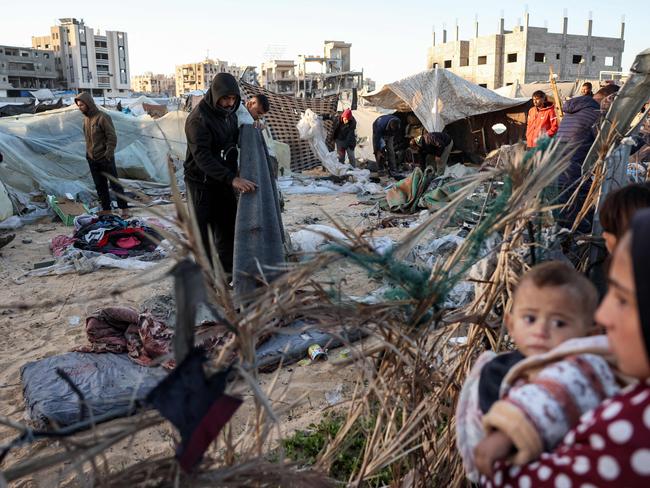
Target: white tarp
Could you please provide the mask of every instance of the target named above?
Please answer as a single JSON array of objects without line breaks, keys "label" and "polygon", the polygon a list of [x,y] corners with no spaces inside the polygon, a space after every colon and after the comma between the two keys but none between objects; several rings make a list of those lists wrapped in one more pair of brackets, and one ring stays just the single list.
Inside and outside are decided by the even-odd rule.
[{"label": "white tarp", "polygon": [[39,101],[49,100],[53,100],[55,99],[55,95],[53,93],[50,89],[44,88],[45,89],[41,89],[34,91],[31,92],[32,96],[38,100]]},{"label": "white tarp", "polygon": [[319,116],[310,109],[306,109],[296,127],[299,133],[301,139],[307,140],[310,146],[321,162],[324,167],[334,176],[343,176],[353,169],[349,164],[339,163],[336,152],[330,151],[326,143],[326,134],[321,117]]},{"label": "white tarp", "polygon": [[[7,186],[22,192],[41,191],[52,194],[78,193],[84,191],[95,191],[85,156],[85,143],[82,127],[82,115],[75,106],[39,114],[0,118],[0,150],[5,158],[0,167],[0,180]],[[169,113],[160,119],[139,118],[113,111],[106,111],[111,117],[117,133],[116,163],[121,176],[163,183],[168,183],[167,154],[182,160],[185,158],[186,146],[184,127],[187,113],[178,111]]]},{"label": "white tarp", "polygon": [[[539,82],[523,84],[516,83],[498,88],[492,91],[498,94],[505,97],[522,99],[526,101],[531,99],[534,91],[541,90],[549,97],[553,98],[553,92],[551,82]],[[561,81],[556,83],[559,95],[561,100],[579,95],[580,89],[582,82],[565,82]],[[596,90],[598,86],[595,81],[593,85]]]},{"label": "white tarp", "polygon": [[399,111],[413,111],[428,131],[441,131],[447,124],[475,115],[492,112],[519,105],[522,101],[501,96],[492,91],[465,80],[449,71],[444,69],[435,69],[422,72],[384,86],[380,90],[364,96],[364,99],[374,105]]}]

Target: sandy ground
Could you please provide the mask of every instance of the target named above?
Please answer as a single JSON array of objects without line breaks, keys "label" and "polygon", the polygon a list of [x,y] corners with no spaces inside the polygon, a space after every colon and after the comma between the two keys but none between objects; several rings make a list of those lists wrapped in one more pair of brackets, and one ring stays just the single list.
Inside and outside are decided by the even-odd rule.
[{"label": "sandy ground", "polygon": [[[55,235],[71,233],[71,229],[47,219],[42,222],[17,229],[15,241],[0,251],[0,302],[30,304],[29,308],[0,308],[0,415],[16,421],[25,421],[25,411],[20,380],[20,368],[29,362],[68,351],[86,342],[84,327],[86,315],[100,307],[112,304],[126,304],[138,308],[149,297],[170,292],[172,284],[162,271],[153,272],[144,278],[136,272],[107,268],[90,274],[41,277],[24,277],[25,273],[33,268],[34,263],[52,259],[48,244]],[[287,389],[284,401],[288,402],[304,396],[300,405],[281,417],[283,431],[285,435],[319,420],[324,409],[328,408],[339,391],[342,399],[351,394],[358,372],[354,367],[337,368],[329,361],[303,366],[296,364],[285,367],[280,371],[276,389]],[[355,195],[290,195],[285,198],[286,208],[283,216],[286,229],[292,233],[308,223],[329,224],[323,211],[354,228],[368,227],[387,215],[365,215],[373,209],[367,205],[358,205]],[[112,449],[106,454],[110,467],[118,468],[156,454],[173,454],[174,431],[168,425],[146,431],[135,438],[127,451],[124,443]],[[345,276],[348,289],[359,294],[377,287],[363,272],[350,272],[349,266],[336,265],[322,272],[322,280],[337,280]],[[59,470],[48,470],[36,478],[19,482],[14,486],[55,486],[59,484]],[[26,447],[12,451],[0,468],[4,469],[33,452],[33,448]],[[145,278],[148,283],[119,297],[110,297],[106,291],[112,287],[123,288]],[[233,421],[233,430],[241,430],[248,414],[252,412],[252,402],[248,400]],[[407,231],[403,227],[376,230],[375,236],[388,235],[396,239]],[[0,444],[7,442],[16,432],[0,426]],[[261,375],[260,387],[267,388],[275,373]],[[171,205],[155,207],[169,215],[174,209]],[[136,209],[134,214],[141,217],[149,215],[147,209]],[[339,352],[333,351],[331,357],[336,358]]]}]

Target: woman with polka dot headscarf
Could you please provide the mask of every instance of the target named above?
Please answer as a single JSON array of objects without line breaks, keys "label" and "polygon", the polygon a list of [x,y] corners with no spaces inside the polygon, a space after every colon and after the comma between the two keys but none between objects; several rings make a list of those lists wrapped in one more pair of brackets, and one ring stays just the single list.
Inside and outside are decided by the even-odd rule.
[{"label": "woman with polka dot headscarf", "polygon": [[634,487],[650,486],[650,209],[637,212],[630,231],[625,235],[616,249],[610,271],[608,292],[596,314],[596,320],[606,328],[611,348],[617,360],[620,372],[638,380],[617,395],[605,401],[598,407],[582,416],[578,425],[566,435],[562,443],[552,453],[543,453],[538,461],[519,467],[497,462],[491,478],[482,477],[481,484],[488,487],[532,487],[583,488],[607,486]]}]

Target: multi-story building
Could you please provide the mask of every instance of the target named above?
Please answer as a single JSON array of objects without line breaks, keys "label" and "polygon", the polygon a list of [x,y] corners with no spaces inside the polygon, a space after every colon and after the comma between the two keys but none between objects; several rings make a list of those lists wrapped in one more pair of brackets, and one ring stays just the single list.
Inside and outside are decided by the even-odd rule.
[{"label": "multi-story building", "polygon": [[131,80],[131,87],[134,92],[143,93],[160,94],[170,96],[174,95],[176,90],[175,79],[174,75],[154,74],[150,72],[143,73],[145,74],[134,76]]},{"label": "multi-story building", "polygon": [[261,79],[260,85],[266,89],[279,94],[295,95],[297,92],[297,78],[295,72],[296,65],[294,61],[290,60],[271,60],[262,64],[260,77]]},{"label": "multi-story building", "polygon": [[230,64],[226,61],[207,59],[201,62],[177,65],[175,74],[176,96],[180,96],[194,90],[207,90],[216,74],[221,73],[229,73],[239,80],[249,81],[256,78],[255,69],[248,66],[241,66]]},{"label": "multi-story building", "polygon": [[32,36],[32,47],[42,49],[53,49],[59,81],[69,89],[80,91],[88,91],[95,95],[114,96],[123,96],[130,91],[130,75],[127,33],[119,31],[106,31],[104,35],[85,25],[84,21],[73,18],[59,19],[59,24],[51,27],[49,36]]},{"label": "multi-story building", "polygon": [[9,46],[0,46],[0,90],[11,92],[10,96],[20,96],[13,91],[32,89],[49,88],[57,88],[57,77],[54,54],[51,50]]},{"label": "multi-story building", "polygon": [[299,55],[297,64],[290,60],[273,60],[262,64],[261,82],[262,86],[276,93],[294,95],[300,97],[309,98],[339,94],[344,98],[351,98],[352,90],[363,88],[363,72],[351,71],[351,44],[340,41],[324,41],[323,55]]},{"label": "multi-story building", "polygon": [[576,35],[568,34],[568,16],[563,16],[563,33],[553,33],[544,28],[529,26],[529,16],[526,12],[523,25],[516,25],[512,31],[504,30],[504,19],[500,18],[499,33],[486,36],[478,36],[478,22],[475,22],[474,38],[460,41],[458,24],[454,41],[447,41],[447,31],[443,29],[442,44],[436,44],[435,31],[433,35],[433,44],[428,53],[428,68],[438,67],[448,69],[467,80],[492,89],[518,82],[522,84],[537,81],[549,81],[549,67],[563,80],[584,79],[598,79],[601,71],[621,71],[622,56],[624,48],[624,33],[625,23],[621,24],[621,34],[619,38],[598,37],[592,34],[593,22],[591,18],[587,21],[587,35]]}]

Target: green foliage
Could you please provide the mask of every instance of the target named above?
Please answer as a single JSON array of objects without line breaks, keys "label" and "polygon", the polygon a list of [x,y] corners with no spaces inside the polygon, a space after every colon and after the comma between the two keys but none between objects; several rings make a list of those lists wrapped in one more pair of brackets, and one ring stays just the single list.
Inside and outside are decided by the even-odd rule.
[{"label": "green foliage", "polygon": [[[326,413],[319,424],[310,424],[306,430],[296,432],[290,437],[281,441],[286,456],[290,459],[306,466],[313,465],[316,461],[318,454],[335,438],[345,421],[345,415],[332,413]],[[347,482],[352,473],[357,472],[363,459],[363,454],[373,420],[366,419],[358,422],[347,435],[345,441],[332,465],[329,475],[337,480]],[[376,487],[383,486],[389,483],[392,478],[389,469],[384,469],[378,476],[363,486]]]}]

